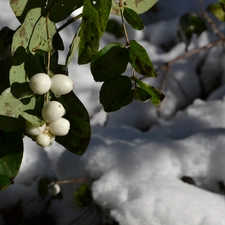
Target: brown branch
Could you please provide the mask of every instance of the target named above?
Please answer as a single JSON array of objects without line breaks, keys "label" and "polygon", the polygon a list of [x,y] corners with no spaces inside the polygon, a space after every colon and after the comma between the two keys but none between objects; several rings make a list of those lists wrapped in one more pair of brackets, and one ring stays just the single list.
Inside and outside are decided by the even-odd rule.
[{"label": "brown branch", "polygon": [[70,19],[64,24],[57,29],[57,32],[59,32],[72,23],[82,17],[82,13],[78,15],[73,18]]},{"label": "brown branch", "polygon": [[212,29],[213,33],[219,36],[219,38],[224,39],[225,39],[225,36],[220,30],[215,23],[209,16],[206,12],[202,12],[201,14],[206,20],[208,22]]},{"label": "brown branch", "polygon": [[169,67],[173,64],[180,60],[188,57],[195,54],[200,52],[201,51],[211,48],[215,46],[221,45],[225,43],[225,39],[221,39],[213,42],[211,42],[206,45],[202,47],[196,48],[179,56],[172,60],[168,62],[163,64],[156,69],[157,71],[162,70],[168,70]]}]

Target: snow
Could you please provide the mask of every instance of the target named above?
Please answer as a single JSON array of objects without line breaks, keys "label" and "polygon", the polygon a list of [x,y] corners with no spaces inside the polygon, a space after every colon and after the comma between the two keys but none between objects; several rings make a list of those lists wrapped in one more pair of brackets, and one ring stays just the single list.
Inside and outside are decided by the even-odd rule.
[{"label": "snow", "polygon": [[[83,156],[74,155],[56,143],[44,149],[38,146],[28,138],[24,137],[24,156],[22,164],[14,185],[10,185],[8,189],[0,192],[0,224],[11,224],[3,210],[11,210],[16,207],[20,207],[24,218],[31,220],[37,215],[41,215],[47,212],[53,217],[55,222],[49,223],[61,225],[74,224],[112,224],[113,219],[120,225],[225,225],[225,201],[224,196],[225,172],[225,119],[224,52],[222,46],[217,46],[176,62],[170,68],[168,73],[160,71],[158,79],[144,79],[146,83],[161,88],[166,96],[165,100],[158,107],[154,106],[149,102],[143,103],[136,101],[116,112],[106,114],[102,109],[98,99],[98,94],[101,84],[94,82],[89,70],[89,66],[78,66],[74,59],[69,68],[70,75],[74,82],[74,91],[87,108],[91,117],[92,135],[89,147]],[[158,4],[159,11],[158,15],[148,14],[154,23],[146,24],[146,29],[142,32],[129,30],[131,36],[139,41],[150,55],[153,64],[157,67],[163,63],[174,59],[185,52],[185,44],[177,42],[176,33],[176,28],[179,15],[189,11],[200,11],[198,1],[177,1],[160,0]],[[50,195],[42,199],[37,192],[39,182],[43,178],[48,178],[54,181],[88,179],[93,195],[94,203],[84,209],[77,206],[74,200],[74,192],[83,182],[60,184],[62,198],[53,199]],[[0,4],[3,9],[0,22],[1,27],[6,25],[14,29],[18,26],[18,22],[13,19],[7,0],[2,0]],[[209,31],[205,31],[198,37],[193,37],[190,45],[189,50],[202,46],[218,38]],[[70,30],[62,33],[67,50],[77,23]],[[103,37],[101,47],[113,40],[112,36],[108,34]],[[65,55],[62,51],[60,58],[61,63],[65,60]],[[204,9],[209,3],[215,1],[203,1]]]}]

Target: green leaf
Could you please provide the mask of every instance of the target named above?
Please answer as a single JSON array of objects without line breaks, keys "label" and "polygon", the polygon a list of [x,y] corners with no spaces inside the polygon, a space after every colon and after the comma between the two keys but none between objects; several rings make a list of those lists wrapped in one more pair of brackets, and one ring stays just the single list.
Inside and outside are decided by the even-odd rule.
[{"label": "green leaf", "polygon": [[178,35],[181,40],[181,41],[185,42],[186,46],[186,48],[189,44],[193,34],[195,34],[200,35],[203,31],[207,30],[207,26],[206,23],[198,14],[194,13],[186,13],[179,19],[178,34]]},{"label": "green leaf", "polygon": [[86,184],[82,184],[76,191],[74,194],[75,201],[78,206],[83,207],[89,206],[93,201],[92,193],[90,187]]},{"label": "green leaf", "polygon": [[137,87],[136,86],[134,93],[135,91],[135,99],[140,101],[144,102],[148,101],[151,97],[151,96],[148,92],[141,88]]},{"label": "green leaf", "polygon": [[129,54],[130,62],[133,68],[139,73],[144,76],[151,77],[157,77],[157,75],[155,71],[152,63],[145,49],[138,43],[134,40],[132,40],[130,41]]},{"label": "green leaf", "polygon": [[93,76],[94,76],[95,81],[105,81],[115,76],[121,75],[126,69],[129,61],[129,57],[127,48],[123,46],[119,43],[111,43],[106,46],[98,52],[95,55],[92,59],[90,67],[91,67],[91,71]]},{"label": "green leaf", "polygon": [[98,12],[93,5],[92,1],[90,0],[84,0],[84,3],[82,15],[82,20],[80,34],[79,50],[78,57],[78,63],[80,64],[84,64],[89,63],[96,52],[98,51],[100,38],[101,34],[101,31]]},{"label": "green leaf", "polygon": [[118,76],[104,82],[101,88],[100,93],[100,102],[103,106],[105,111],[108,112],[116,111],[120,109],[120,108],[129,104],[133,99],[133,90],[131,90],[132,86],[132,84],[130,78],[126,76]]},{"label": "green leaf", "polygon": [[23,23],[24,20],[26,16],[31,9],[40,8],[42,9],[41,15],[47,15],[47,13],[50,13],[50,17],[52,21],[57,22],[61,21],[65,19],[75,10],[79,8],[83,5],[83,0],[68,1],[62,0],[47,0],[49,1],[43,0],[39,0],[35,1],[31,0],[10,0],[10,5],[13,11],[20,22]]},{"label": "green leaf", "polygon": [[217,19],[224,22],[225,21],[225,17],[224,12],[220,4],[214,3],[212,4],[210,4],[207,8],[207,10],[213,14]]},{"label": "green leaf", "polygon": [[[42,50],[47,52],[52,50],[53,49],[52,40],[56,32],[56,28],[55,23],[49,20],[46,20],[46,17],[42,17],[41,14],[41,10],[40,8],[36,8],[29,11],[22,25],[18,28],[13,37],[12,48],[12,54],[14,54],[18,47],[22,47],[33,54],[38,50]],[[48,33],[47,31],[48,28]]]},{"label": "green leaf", "polygon": [[124,33],[122,25],[117,20],[113,19],[109,19],[107,25],[106,29],[105,31],[113,35],[118,39],[124,37]]},{"label": "green leaf", "polygon": [[46,0],[31,1],[27,0],[10,0],[10,5],[18,20],[19,20],[22,24],[26,16],[30,10],[36,8],[40,8],[44,9],[46,5]]},{"label": "green leaf", "polygon": [[80,39],[80,26],[76,33],[74,37],[70,46],[69,52],[68,52],[66,61],[65,65],[67,66],[69,65],[71,61],[74,57],[79,45]]},{"label": "green leaf", "polygon": [[51,7],[50,3],[49,5],[49,9],[46,10],[49,11],[50,11],[50,18],[53,22],[58,23],[58,22],[63,20],[67,18],[73,12],[77,9],[81,7],[83,4],[84,0],[72,0],[74,1],[66,0],[52,0],[50,1],[51,5],[53,3],[54,5],[52,9],[50,9]]},{"label": "green leaf", "polygon": [[124,10],[123,14],[125,19],[126,19],[126,20],[134,29],[139,30],[143,30],[144,28],[144,24],[142,20],[138,14],[133,10],[129,8],[125,7]]},{"label": "green leaf", "polygon": [[12,58],[12,66],[10,70],[10,82],[11,86],[14,82],[22,83],[30,81],[29,80],[34,74],[42,72],[46,73],[44,62],[44,55],[41,55],[37,53],[34,55],[28,52],[27,54],[26,50],[22,47],[18,47]]},{"label": "green leaf", "polygon": [[[158,0],[122,0],[122,10],[125,7],[127,7],[133,10],[139,14],[141,14],[149,10]],[[119,6],[117,2],[119,1],[112,0],[112,8],[111,13],[116,15],[120,16]]]},{"label": "green leaf", "polygon": [[8,132],[0,131],[0,190],[4,190],[5,189],[11,184],[13,184],[13,181],[16,175],[18,174],[20,166],[22,161],[23,153],[23,146],[22,135],[21,131],[13,132]]},{"label": "green leaf", "polygon": [[[19,99],[16,98],[12,95],[10,87],[4,91],[0,97],[0,115],[15,119],[20,117],[21,116],[26,120],[33,124],[35,126],[40,126],[44,124],[44,121],[43,121],[36,116],[34,116],[41,112],[41,106],[43,105],[43,101],[36,101],[35,97],[30,97]],[[19,124],[15,124],[16,127]]]},{"label": "green leaf", "polygon": [[146,84],[140,80],[134,77],[130,78],[137,83],[141,89],[142,89],[147,92],[150,96],[150,100],[152,103],[152,104],[156,105],[160,103],[163,100],[165,96],[162,92],[155,88],[147,84]]},{"label": "green leaf", "polygon": [[81,102],[73,92],[69,92],[71,93],[64,95],[59,98],[55,99],[60,102],[61,102],[66,110],[66,114],[64,117],[68,119],[70,122],[70,129],[69,133],[65,136],[58,136],[56,137],[56,141],[62,145],[68,150],[76,154],[81,155],[85,152],[90,140],[91,134],[91,130],[88,113],[86,109]]},{"label": "green leaf", "polygon": [[112,3],[112,1],[110,0],[98,0],[94,6],[98,12],[99,16],[99,22],[101,33],[100,35],[103,34],[106,28],[107,24],[111,9]]}]

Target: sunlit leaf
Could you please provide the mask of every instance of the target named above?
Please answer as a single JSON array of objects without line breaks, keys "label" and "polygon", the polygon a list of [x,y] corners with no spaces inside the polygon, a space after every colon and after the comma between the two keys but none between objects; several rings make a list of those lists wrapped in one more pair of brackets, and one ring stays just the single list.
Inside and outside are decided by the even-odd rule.
[{"label": "sunlit leaf", "polygon": [[[122,10],[125,7],[132,9],[139,14],[141,14],[149,10],[158,0],[123,0],[121,1],[122,5]],[[118,2],[120,1],[112,0],[112,8],[111,13],[116,15],[120,16],[119,7]]]},{"label": "sunlit leaf", "polygon": [[98,52],[95,55],[92,59],[91,64],[91,70],[92,74],[94,77],[95,81],[105,81],[115,76],[121,75],[126,69],[129,61],[128,49],[119,43],[112,43],[106,46]]},{"label": "sunlit leaf", "polygon": [[37,103],[41,104],[41,100],[40,102],[36,101],[35,97],[30,97],[19,99],[15,98],[12,94],[10,88],[9,88],[4,91],[0,97],[0,115],[5,116],[12,118],[19,118],[20,116],[31,123],[35,126],[39,126],[44,124],[45,123],[41,119],[36,116],[33,115],[38,114],[35,109]]},{"label": "sunlit leaf", "polygon": [[74,37],[70,46],[69,52],[68,52],[66,61],[65,65],[67,66],[69,65],[71,61],[74,57],[77,51],[79,45],[80,39],[80,28],[79,28],[76,33]]},{"label": "sunlit leaf", "polygon": [[50,20],[46,20],[46,17],[42,17],[41,14],[41,10],[40,8],[36,8],[29,11],[22,25],[18,28],[13,37],[12,48],[12,53],[14,54],[18,47],[23,47],[27,50],[34,54],[37,50],[49,51],[53,49],[52,40],[56,32],[56,28],[55,24],[51,21]]},{"label": "sunlit leaf", "polygon": [[133,95],[132,84],[130,78],[126,76],[118,76],[104,82],[101,88],[100,93],[100,102],[103,106],[105,111],[108,112],[116,111],[120,109],[120,108],[129,104],[133,99]]},{"label": "sunlit leaf", "polygon": [[212,13],[215,17],[221,21],[225,21],[225,17],[224,12],[220,4],[214,3],[212,4],[210,4],[207,8],[208,11]]},{"label": "sunlit leaf", "polygon": [[124,10],[123,14],[125,19],[126,19],[126,20],[134,29],[139,30],[143,30],[144,28],[144,24],[142,20],[138,14],[133,10],[129,8],[125,7]]},{"label": "sunlit leaf", "polygon": [[20,22],[23,23],[24,20],[27,14],[31,9],[40,8],[42,9],[41,15],[47,15],[48,12],[50,15],[51,20],[55,22],[58,22],[65,19],[75,10],[79,8],[83,5],[83,0],[68,1],[62,0],[47,0],[49,1],[43,0],[35,0],[37,1],[31,0],[10,0],[10,6]]},{"label": "sunlit leaf", "polygon": [[139,73],[144,76],[153,77],[157,77],[157,75],[155,71],[152,63],[145,49],[138,43],[134,40],[132,40],[130,41],[129,54],[130,62],[133,68]]},{"label": "sunlit leaf", "polygon": [[11,184],[13,184],[14,179],[18,173],[22,161],[23,153],[23,146],[22,135],[21,131],[13,132],[5,132],[0,130],[0,190],[4,190],[5,189]]}]

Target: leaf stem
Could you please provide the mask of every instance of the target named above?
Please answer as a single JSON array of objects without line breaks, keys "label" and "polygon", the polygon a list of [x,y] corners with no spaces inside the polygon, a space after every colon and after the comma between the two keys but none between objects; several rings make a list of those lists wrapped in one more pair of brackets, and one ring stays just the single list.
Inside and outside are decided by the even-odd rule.
[{"label": "leaf stem", "polygon": [[82,13],[78,15],[71,19],[67,20],[67,22],[65,23],[57,29],[57,32],[59,32],[72,23],[77,20],[81,18],[82,17]]},{"label": "leaf stem", "polygon": [[121,4],[119,4],[120,8],[119,8],[122,21],[122,25],[124,30],[126,41],[126,46],[129,46],[130,44],[130,43],[127,31],[125,23],[122,9]]}]

